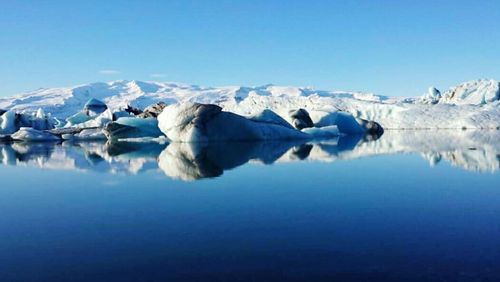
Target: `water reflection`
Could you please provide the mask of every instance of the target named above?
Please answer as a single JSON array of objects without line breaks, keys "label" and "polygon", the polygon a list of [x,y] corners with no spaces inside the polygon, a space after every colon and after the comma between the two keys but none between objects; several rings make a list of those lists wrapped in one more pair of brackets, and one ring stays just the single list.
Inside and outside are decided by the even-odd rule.
[{"label": "water reflection", "polygon": [[481,172],[497,172],[500,168],[500,131],[387,131],[382,138],[372,141],[353,136],[307,143],[300,141],[272,142],[254,142],[201,144],[189,143],[177,143],[167,144],[128,142],[102,143],[94,142],[73,143],[69,142],[59,143],[0,143],[0,162],[5,165],[32,166],[44,168],[135,174],[151,170],[155,170],[169,177],[184,180],[194,180],[220,176],[226,171],[245,164],[251,161],[266,164],[302,161],[315,161],[328,162],[355,159],[370,156],[386,154],[418,153],[428,160],[430,165],[434,166],[444,161],[466,170]]},{"label": "water reflection", "polygon": [[187,180],[194,180],[203,178],[214,177],[222,175],[224,170],[228,170],[243,165],[251,160],[267,164],[272,164],[290,150],[293,155],[302,154],[300,149],[306,146],[312,146],[299,141],[286,141],[284,142],[244,142],[222,143],[203,144],[197,143],[172,143],[160,154],[158,163],[160,168],[164,171],[167,176]]}]

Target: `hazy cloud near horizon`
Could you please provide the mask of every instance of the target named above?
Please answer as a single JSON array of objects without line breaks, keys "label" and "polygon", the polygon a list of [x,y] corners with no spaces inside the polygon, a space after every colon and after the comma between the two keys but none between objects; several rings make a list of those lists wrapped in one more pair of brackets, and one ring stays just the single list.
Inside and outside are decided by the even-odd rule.
[{"label": "hazy cloud near horizon", "polygon": [[162,73],[154,73],[149,75],[151,76],[149,77],[156,78],[162,78],[166,77],[166,74]]},{"label": "hazy cloud near horizon", "polygon": [[121,72],[117,70],[109,69],[102,69],[104,70],[99,70],[98,72],[99,74],[108,75],[114,75],[121,74]]}]

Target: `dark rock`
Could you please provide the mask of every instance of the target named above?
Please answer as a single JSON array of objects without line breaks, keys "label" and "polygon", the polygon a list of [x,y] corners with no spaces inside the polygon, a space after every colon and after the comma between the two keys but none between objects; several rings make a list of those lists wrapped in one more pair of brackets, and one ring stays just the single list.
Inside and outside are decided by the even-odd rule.
[{"label": "dark rock", "polygon": [[378,123],[373,121],[369,121],[366,125],[367,130],[367,134],[375,135],[377,136],[381,136],[384,132],[384,130],[382,126]]},{"label": "dark rock", "polygon": [[142,113],[143,113],[143,111],[130,105],[127,105],[127,108],[124,109],[124,111],[130,113],[128,114],[138,115]]},{"label": "dark rock", "polygon": [[293,148],[291,153],[292,153],[293,156],[298,158],[299,160],[303,160],[307,158],[313,148],[313,145],[311,144],[303,144],[299,146]]},{"label": "dark rock", "polygon": [[314,127],[314,124],[307,111],[306,110],[301,108],[302,109],[294,110],[289,112],[289,115],[292,120],[292,123],[294,127],[300,130],[304,128],[309,128]]},{"label": "dark rock", "polygon": [[222,108],[216,105],[210,104],[199,104],[195,103],[197,104],[193,104],[192,109],[194,113],[193,118],[191,122],[194,124],[200,125],[202,128],[206,128],[206,123],[212,119],[215,116],[222,112]]},{"label": "dark rock", "polygon": [[378,123],[374,121],[370,121],[362,119],[358,119],[358,122],[365,128],[366,132],[366,136],[367,136],[369,140],[375,140],[379,138],[383,135],[384,131],[383,127]]},{"label": "dark rock", "polygon": [[151,118],[149,117],[157,118],[158,116],[163,110],[167,105],[167,104],[163,102],[160,102],[149,106],[146,108],[145,108],[143,112],[139,114],[137,114],[137,117],[142,118]]},{"label": "dark rock", "polygon": [[6,110],[0,109],[0,116],[7,112]]}]

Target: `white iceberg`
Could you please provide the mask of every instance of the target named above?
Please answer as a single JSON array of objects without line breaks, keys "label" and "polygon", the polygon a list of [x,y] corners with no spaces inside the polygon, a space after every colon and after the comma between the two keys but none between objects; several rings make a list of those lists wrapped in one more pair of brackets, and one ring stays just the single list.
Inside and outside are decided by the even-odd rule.
[{"label": "white iceberg", "polygon": [[16,123],[16,113],[13,111],[8,111],[1,115],[0,118],[0,122],[1,120],[0,127],[0,134],[11,134],[18,130]]},{"label": "white iceberg", "polygon": [[315,127],[324,127],[334,125],[337,127],[339,132],[350,135],[363,134],[368,130],[362,126],[350,113],[340,112],[333,112],[331,113],[327,113],[316,122],[314,123]]},{"label": "white iceberg", "polygon": [[[113,120],[113,115],[112,110],[108,109],[103,112],[86,120],[82,117],[80,113],[76,115],[71,117],[65,127],[88,128],[100,127],[104,127],[107,124]],[[75,119],[77,123],[72,123],[75,122]]]},{"label": "white iceberg", "polygon": [[51,117],[50,114],[46,114],[40,107],[36,112],[32,113],[17,113],[11,110],[4,113],[0,117],[0,134],[11,134],[17,131],[22,127],[29,127],[38,130],[47,130],[55,128],[59,121]]},{"label": "white iceberg", "polygon": [[53,129],[55,126],[56,122],[53,118],[52,120],[50,113],[46,114],[44,110],[41,108],[39,108],[36,113],[35,115],[31,115],[21,114],[20,117],[25,120],[22,122],[24,127],[25,126],[31,127],[38,130],[46,130]]},{"label": "white iceberg", "polygon": [[439,102],[442,96],[440,91],[434,87],[431,87],[427,90],[429,91],[422,96],[424,97],[421,97],[420,102],[426,104],[435,104]]}]

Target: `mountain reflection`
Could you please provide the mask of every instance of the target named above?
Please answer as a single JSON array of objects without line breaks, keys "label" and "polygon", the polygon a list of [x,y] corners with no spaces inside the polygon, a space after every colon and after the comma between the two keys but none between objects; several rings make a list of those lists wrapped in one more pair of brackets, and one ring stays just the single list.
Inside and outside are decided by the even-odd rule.
[{"label": "mountain reflection", "polygon": [[421,154],[432,167],[443,161],[466,170],[481,172],[497,172],[500,168],[500,131],[454,131],[440,130],[438,131],[388,131],[379,139],[374,141],[364,140],[360,137],[352,136],[314,142],[292,141],[213,143],[206,144],[192,143],[174,143],[168,144],[128,142],[101,143],[97,142],[61,143],[0,143],[0,163],[6,165],[29,166],[45,168],[125,174],[136,174],[151,170],[164,173],[168,177],[187,181],[221,176],[226,171],[251,162],[266,164],[289,162],[310,161],[328,162],[355,159],[370,156],[393,154],[414,153]]}]

